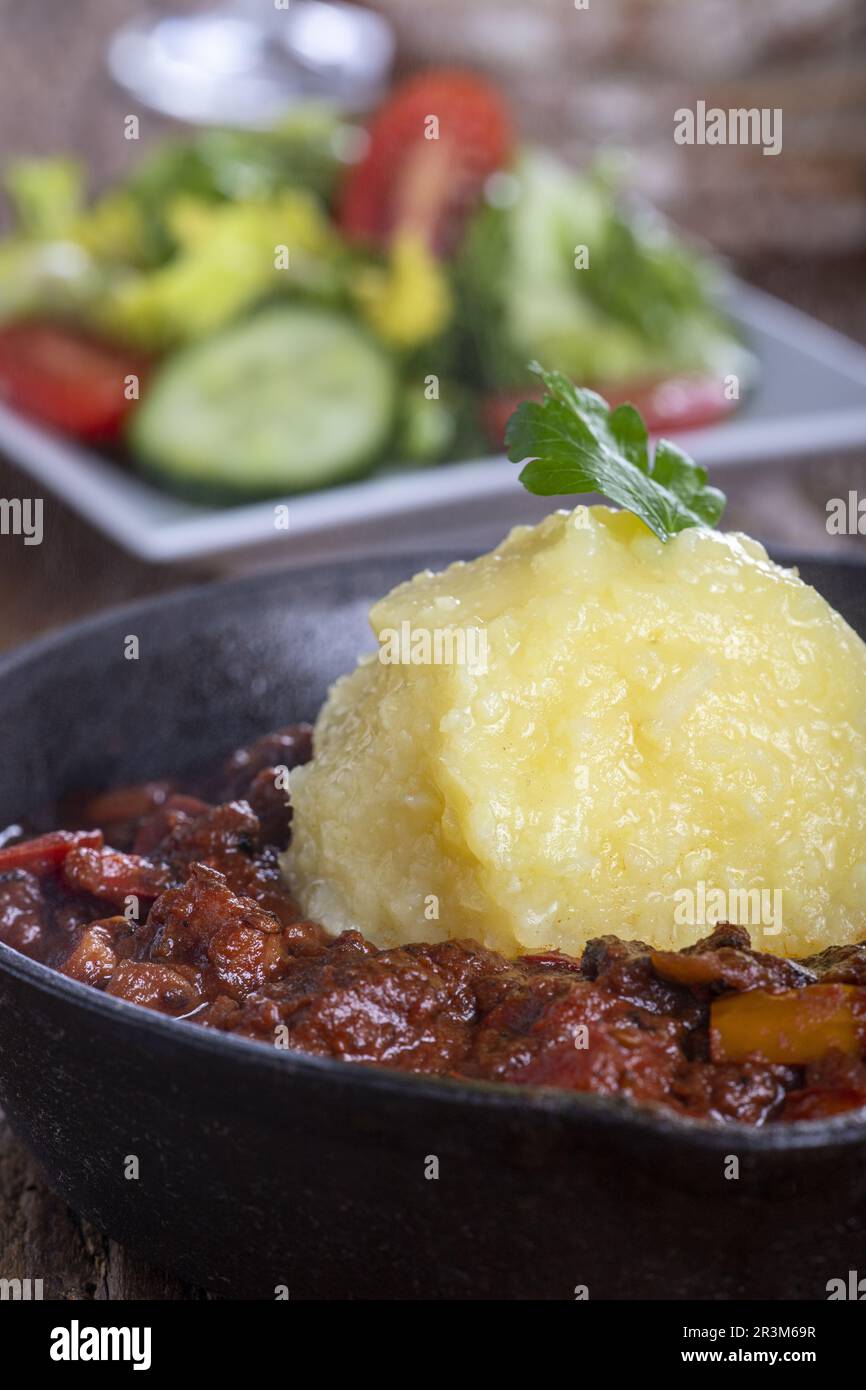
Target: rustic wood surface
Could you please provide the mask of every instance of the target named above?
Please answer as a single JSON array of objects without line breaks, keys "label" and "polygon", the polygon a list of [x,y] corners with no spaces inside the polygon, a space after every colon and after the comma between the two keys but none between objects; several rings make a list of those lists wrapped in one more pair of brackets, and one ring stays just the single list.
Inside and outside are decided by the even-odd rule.
[{"label": "rustic wood surface", "polygon": [[[119,171],[126,156],[110,116],[126,110],[129,103],[112,89],[102,70],[102,38],[131,10],[124,0],[80,0],[66,7],[42,0],[0,0],[0,124],[6,151],[52,152],[66,147],[90,154],[105,177]],[[205,1296],[130,1256],[78,1218],[49,1189],[39,1169],[0,1118],[0,1278],[43,1278],[46,1296],[75,1300],[200,1298]],[[210,566],[154,568],[127,556],[57,502],[46,509],[46,537],[42,546],[26,548],[14,537],[0,545],[0,647],[7,647],[82,615],[132,598],[162,591],[214,573]],[[826,499],[852,487],[866,488],[866,452],[839,458],[815,457],[796,464],[730,474],[723,481],[730,498],[726,524],[747,529],[767,541],[816,550],[829,548],[823,517]],[[742,262],[740,268],[754,281],[866,343],[866,252],[851,249],[832,256],[777,255]],[[7,462],[0,460],[0,496],[30,495],[31,485]],[[427,23],[435,5],[421,5]],[[552,100],[550,85],[544,83],[546,103]],[[460,9],[450,6],[455,24]]]}]

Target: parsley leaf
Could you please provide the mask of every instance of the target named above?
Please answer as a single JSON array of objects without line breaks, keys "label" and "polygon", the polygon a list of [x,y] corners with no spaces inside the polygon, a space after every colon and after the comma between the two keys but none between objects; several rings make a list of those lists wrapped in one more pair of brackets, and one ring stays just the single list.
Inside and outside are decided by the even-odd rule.
[{"label": "parsley leaf", "polygon": [[523,402],[510,418],[505,436],[510,461],[526,462],[519,479],[531,494],[550,496],[596,491],[635,514],[664,542],[687,527],[716,525],[727,502],[723,493],[707,484],[707,471],[669,440],[658,440],[650,462],[647,429],[638,411],[628,403],[611,410],[603,398],[591,390],[578,388],[562,373],[546,371],[535,362],[530,369],[542,378],[546,389],[543,402]]}]

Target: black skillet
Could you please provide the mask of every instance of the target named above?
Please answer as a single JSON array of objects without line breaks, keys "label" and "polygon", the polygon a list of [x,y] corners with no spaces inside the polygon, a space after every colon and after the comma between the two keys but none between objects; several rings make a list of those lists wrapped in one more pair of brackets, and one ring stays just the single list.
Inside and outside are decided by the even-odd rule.
[{"label": "black skillet", "polygon": [[[585,1285],[591,1298],[826,1298],[826,1281],[866,1267],[866,1117],[749,1131],[684,1121],[605,1098],[495,1085],[440,1081],[290,1054],[167,1019],[68,980],[0,945],[0,1102],[65,1199],[99,1228],[145,1258],[225,1296],[271,1299],[282,1284],[293,1298],[572,1298]],[[422,564],[394,559],[240,581],[163,597],[77,625],[0,661],[0,725],[6,733],[0,784],[0,823],[6,823],[68,791],[195,768],[266,730],[316,713],[330,681],[371,644],[365,618],[370,601]],[[866,635],[866,566],[805,562],[801,572]],[[124,659],[124,638],[139,637],[139,660]],[[139,1157],[139,1179],[124,1176],[129,1155]],[[739,1178],[730,1178],[729,1156],[739,1158]]]}]

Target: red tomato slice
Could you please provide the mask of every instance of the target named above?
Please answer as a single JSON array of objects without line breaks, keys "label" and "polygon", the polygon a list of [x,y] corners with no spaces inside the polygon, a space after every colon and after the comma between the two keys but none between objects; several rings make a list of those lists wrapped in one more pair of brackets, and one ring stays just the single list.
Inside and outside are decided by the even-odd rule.
[{"label": "red tomato slice", "polygon": [[733,413],[739,403],[726,397],[721,379],[705,374],[689,374],[654,381],[634,382],[629,385],[605,388],[603,384],[597,388],[612,406],[627,402],[633,404],[641,414],[650,432],[654,434],[672,434],[705,427],[718,422]]},{"label": "red tomato slice", "polygon": [[369,125],[369,146],[363,159],[349,171],[339,202],[338,221],[350,239],[387,246],[397,231],[415,231],[432,250],[443,256],[453,249],[469,211],[478,199],[486,178],[508,161],[514,143],[508,110],[495,88],[475,74],[451,69],[433,69],[412,78],[397,88]]},{"label": "red tomato slice", "polygon": [[[714,424],[732,414],[738,403],[726,398],[721,381],[708,375],[697,374],[607,387],[602,383],[594,388],[613,406],[629,402],[638,409],[651,434],[670,435]],[[482,402],[482,423],[492,445],[498,449],[502,448],[507,421],[522,400],[542,398],[543,387],[492,395]]]},{"label": "red tomato slice", "polygon": [[36,320],[21,320],[0,329],[0,399],[12,408],[64,433],[87,440],[108,441],[116,437],[122,422],[136,402],[126,398],[126,376],[133,374],[142,380],[148,367],[143,357],[124,348],[102,342],[66,325]]}]

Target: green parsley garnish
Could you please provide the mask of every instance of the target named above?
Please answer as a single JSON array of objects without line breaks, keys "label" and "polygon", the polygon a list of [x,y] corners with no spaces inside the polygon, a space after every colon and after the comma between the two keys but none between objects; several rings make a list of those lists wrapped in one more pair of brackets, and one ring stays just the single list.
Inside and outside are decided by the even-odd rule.
[{"label": "green parsley garnish", "polygon": [[625,403],[612,410],[601,396],[590,390],[579,388],[561,373],[546,371],[535,362],[531,368],[543,381],[546,389],[542,402],[524,401],[510,417],[506,432],[507,455],[512,462],[526,462],[519,479],[532,494],[548,496],[596,492],[634,513],[664,542],[687,527],[716,525],[727,501],[722,491],[707,485],[707,471],[669,440],[658,440],[650,460],[647,429],[636,407]]}]

